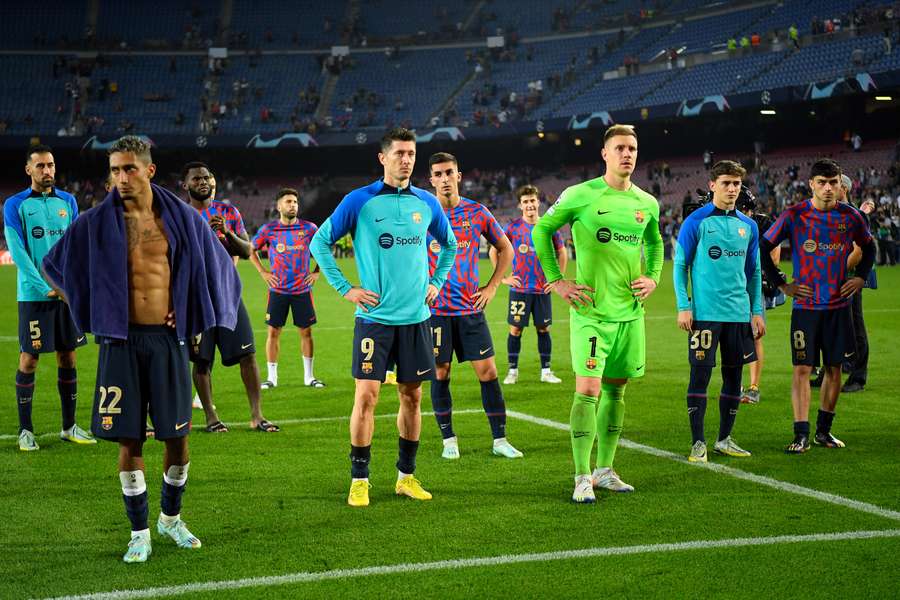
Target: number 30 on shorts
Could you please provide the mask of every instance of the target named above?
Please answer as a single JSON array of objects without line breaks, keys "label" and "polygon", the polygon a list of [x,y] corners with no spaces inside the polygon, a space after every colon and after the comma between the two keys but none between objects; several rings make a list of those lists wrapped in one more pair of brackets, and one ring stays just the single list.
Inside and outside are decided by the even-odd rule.
[{"label": "number 30 on shorts", "polygon": [[706,350],[710,349],[712,344],[712,331],[708,329],[702,330],[693,330],[690,339],[690,349],[695,350],[699,348]]}]

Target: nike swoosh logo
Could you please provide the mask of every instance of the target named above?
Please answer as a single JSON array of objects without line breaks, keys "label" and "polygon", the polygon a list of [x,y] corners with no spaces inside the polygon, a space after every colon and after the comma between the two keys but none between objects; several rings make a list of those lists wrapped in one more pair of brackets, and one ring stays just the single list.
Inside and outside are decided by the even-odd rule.
[{"label": "nike swoosh logo", "polygon": [[850,352],[852,353],[844,353],[844,357],[847,358],[851,357],[852,356],[856,353],[854,352]]},{"label": "nike swoosh logo", "polygon": [[376,224],[378,222],[380,222],[386,219],[386,217],[381,217],[383,218],[376,218],[375,220]]},{"label": "nike swoosh logo", "polygon": [[575,432],[574,434],[573,432],[573,437],[576,438],[586,437],[589,434],[586,432]]},{"label": "nike swoosh logo", "polygon": [[423,371],[421,371],[417,370],[417,375],[421,375],[430,372],[428,371],[432,371],[431,370],[430,368]]},{"label": "nike swoosh logo", "polygon": [[747,354],[742,357],[745,359],[746,359],[753,355],[752,351],[750,354]]},{"label": "nike swoosh logo", "polygon": [[488,352],[493,348],[491,347],[489,347],[489,348],[481,350],[479,352],[480,355],[483,355]]},{"label": "nike swoosh logo", "polygon": [[76,340],[76,343],[79,343],[85,340],[85,336],[82,336]]},{"label": "nike swoosh logo", "polygon": [[245,344],[241,346],[241,349],[246,349],[252,346],[252,342],[251,344]]},{"label": "nike swoosh logo", "polygon": [[187,426],[190,422],[190,421],[180,424],[176,424],[175,426],[175,430],[177,431],[182,429]]},{"label": "nike swoosh logo", "polygon": [[612,211],[599,211],[598,209],[597,214],[601,216],[609,213]]},{"label": "nike swoosh logo", "polygon": [[547,323],[551,321],[551,319],[544,319],[544,323]]},{"label": "nike swoosh logo", "polygon": [[27,216],[33,216],[37,214],[38,213],[27,213]]},{"label": "nike swoosh logo", "polygon": [[638,371],[643,369],[645,365],[641,365],[634,370]]}]

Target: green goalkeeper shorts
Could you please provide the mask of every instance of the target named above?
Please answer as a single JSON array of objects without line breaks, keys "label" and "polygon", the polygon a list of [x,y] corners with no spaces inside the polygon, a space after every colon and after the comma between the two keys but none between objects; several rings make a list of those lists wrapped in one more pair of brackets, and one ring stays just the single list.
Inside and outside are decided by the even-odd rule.
[{"label": "green goalkeeper shorts", "polygon": [[573,370],[578,376],[617,378],[634,378],[643,376],[645,369],[645,326],[643,317],[631,321],[619,322],[600,321],[583,317],[571,310],[570,315],[570,342]]}]

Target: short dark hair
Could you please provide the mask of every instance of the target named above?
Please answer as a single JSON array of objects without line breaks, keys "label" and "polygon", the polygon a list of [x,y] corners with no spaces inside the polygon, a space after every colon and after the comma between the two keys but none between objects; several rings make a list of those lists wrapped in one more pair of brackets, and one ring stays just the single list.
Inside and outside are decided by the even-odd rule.
[{"label": "short dark hair", "polygon": [[439,153],[432,154],[429,159],[429,170],[433,165],[446,162],[453,162],[458,168],[458,162],[457,158],[453,155],[449,153],[443,152],[437,152]]},{"label": "short dark hair", "polygon": [[408,129],[401,127],[396,127],[387,131],[381,139],[381,146],[382,152],[387,152],[390,148],[393,141],[416,142],[416,134]]},{"label": "short dark hair", "polygon": [[738,177],[742,179],[746,176],[746,169],[739,164],[738,162],[730,160],[721,160],[714,164],[709,174],[709,180],[714,183],[719,177],[725,175]]},{"label": "short dark hair", "polygon": [[295,195],[299,202],[300,194],[296,189],[287,187],[279,190],[276,195],[276,203],[283,197],[289,195]]},{"label": "short dark hair", "polygon": [[828,158],[820,158],[812,165],[809,178],[813,179],[818,176],[827,177],[836,177],[841,175],[842,171],[840,165],[832,159]]},{"label": "short dark hair", "polygon": [[152,163],[151,151],[151,147],[149,143],[140,137],[132,135],[128,135],[120,138],[111,145],[108,150],[108,156],[117,153],[133,153],[146,164]]},{"label": "short dark hair", "polygon": [[206,168],[212,175],[212,171],[206,163],[199,161],[192,161],[185,164],[182,168],[181,177],[182,181],[185,181],[187,176],[188,172],[193,169]]},{"label": "short dark hair", "polygon": [[614,124],[607,129],[604,135],[604,144],[612,137],[619,135],[633,136],[637,141],[637,136],[633,125],[623,124]]},{"label": "short dark hair", "polygon": [[47,145],[43,144],[32,144],[28,149],[26,157],[26,162],[30,162],[33,154],[40,153],[51,153],[53,152],[51,147]]},{"label": "short dark hair", "polygon": [[540,191],[538,187],[532,184],[526,184],[519,187],[516,191],[516,198],[520,201],[523,196],[530,195],[536,195],[540,202]]}]

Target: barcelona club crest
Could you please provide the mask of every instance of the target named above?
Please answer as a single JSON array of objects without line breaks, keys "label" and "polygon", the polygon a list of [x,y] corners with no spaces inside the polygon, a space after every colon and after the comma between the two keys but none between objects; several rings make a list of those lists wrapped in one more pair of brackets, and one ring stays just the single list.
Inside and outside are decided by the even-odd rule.
[{"label": "barcelona club crest", "polygon": [[701,350],[697,350],[695,353],[696,360],[700,361],[705,360],[705,351]]},{"label": "barcelona club crest", "polygon": [[645,216],[642,210],[636,210],[635,213],[635,219],[638,224],[643,223],[645,219]]},{"label": "barcelona club crest", "polygon": [[586,361],[585,365],[587,369],[591,370],[595,370],[597,366],[597,364],[596,359],[592,358],[588,358]]},{"label": "barcelona club crest", "polygon": [[469,220],[468,219],[464,220],[460,223],[460,227],[461,227],[466,230],[471,228],[471,224]]},{"label": "barcelona club crest", "polygon": [[67,211],[64,209],[60,209],[58,212],[58,216],[61,218],[66,218],[67,214]]},{"label": "barcelona club crest", "polygon": [[39,350],[42,348],[42,344],[41,340],[34,340],[33,339],[32,344],[34,350]]},{"label": "barcelona club crest", "polygon": [[101,422],[101,428],[106,431],[112,430],[113,425],[113,416],[103,416]]},{"label": "barcelona club crest", "polygon": [[421,218],[421,213],[417,212],[413,212],[412,215],[412,221],[417,224],[421,223],[422,217]]},{"label": "barcelona club crest", "polygon": [[746,229],[742,227],[740,228],[738,228],[738,233],[741,238],[745,237],[746,233]]},{"label": "barcelona club crest", "polygon": [[361,371],[365,374],[371,374],[373,371],[373,366],[372,362],[362,362],[361,365]]},{"label": "barcelona club crest", "polygon": [[847,231],[847,227],[845,223],[838,223],[837,226],[838,231],[841,232],[845,232]]}]

